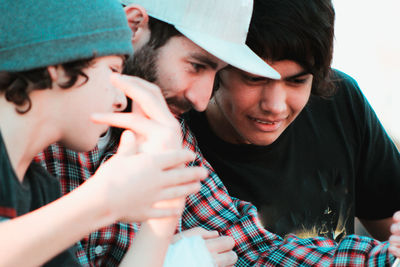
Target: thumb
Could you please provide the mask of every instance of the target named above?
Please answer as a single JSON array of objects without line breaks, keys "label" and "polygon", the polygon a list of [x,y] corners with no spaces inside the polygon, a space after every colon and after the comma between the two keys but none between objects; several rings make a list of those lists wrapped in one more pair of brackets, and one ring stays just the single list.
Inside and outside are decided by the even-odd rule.
[{"label": "thumb", "polygon": [[137,145],[136,138],[135,134],[131,131],[129,130],[125,130],[122,134],[120,139],[120,143],[118,148],[117,153],[118,154],[122,155],[127,156],[135,155],[137,152]]}]

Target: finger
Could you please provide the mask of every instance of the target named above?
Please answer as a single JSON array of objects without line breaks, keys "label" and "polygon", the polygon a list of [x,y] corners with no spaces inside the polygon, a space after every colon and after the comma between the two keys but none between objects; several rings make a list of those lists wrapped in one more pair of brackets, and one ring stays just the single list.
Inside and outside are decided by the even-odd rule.
[{"label": "finger", "polygon": [[206,240],[206,245],[210,252],[213,253],[220,253],[229,251],[233,249],[235,245],[234,239],[232,237],[228,236],[222,236],[215,238]]},{"label": "finger", "polygon": [[120,143],[118,147],[117,154],[129,156],[131,155],[135,155],[137,151],[136,139],[134,133],[128,130],[125,130],[122,134],[120,139]]},{"label": "finger", "polygon": [[400,211],[398,211],[394,213],[393,218],[396,222],[400,222]]},{"label": "finger", "polygon": [[136,104],[133,101],[132,104],[132,111],[131,111],[132,113],[141,115],[146,116],[145,112],[141,109],[140,105]]},{"label": "finger", "polygon": [[92,121],[120,128],[128,129],[136,133],[141,134],[147,136],[155,133],[161,131],[162,127],[159,123],[153,120],[147,118],[141,115],[133,113],[96,113],[91,115]]},{"label": "finger", "polygon": [[138,105],[139,105],[145,114],[149,117],[158,121],[162,123],[169,121],[174,118],[167,105],[163,97],[159,88],[155,85],[136,77],[131,77],[131,76],[115,74],[111,76],[111,81],[113,85],[120,89]]},{"label": "finger", "polygon": [[171,150],[150,155],[153,159],[153,163],[155,166],[164,170],[172,168],[172,167],[181,165],[194,160],[196,156],[194,152],[184,149],[180,149],[176,150]]},{"label": "finger", "polygon": [[399,223],[395,223],[391,225],[390,230],[392,234],[396,235],[400,235],[400,225]]},{"label": "finger", "polygon": [[208,173],[206,169],[202,167],[179,167],[181,168],[171,169],[163,173],[163,179],[159,182],[161,182],[161,186],[166,187],[193,182],[197,181],[197,182],[207,177]]},{"label": "finger", "polygon": [[390,245],[388,249],[390,253],[397,257],[400,257],[400,248],[395,246]]},{"label": "finger", "polygon": [[133,79],[134,79],[137,84],[142,88],[145,88],[146,92],[150,92],[151,93],[156,97],[163,102],[165,101],[165,97],[163,96],[161,88],[159,86],[152,82],[150,82],[142,78],[135,76],[128,75],[122,74],[123,75],[115,73],[123,79],[128,79],[126,80]]},{"label": "finger", "polygon": [[237,254],[233,251],[228,251],[230,252],[220,253],[222,254],[213,255],[214,260],[217,266],[222,267],[235,265],[234,264],[237,262],[238,258]]},{"label": "finger", "polygon": [[219,235],[218,231],[212,230],[207,230],[201,227],[196,227],[182,232],[182,234],[183,234],[188,237],[200,235],[203,239],[206,239],[219,237]]},{"label": "finger", "polygon": [[399,246],[400,244],[400,236],[396,235],[391,235],[393,236],[390,236],[389,240],[390,244],[393,244]]},{"label": "finger", "polygon": [[157,218],[172,217],[179,216],[181,213],[182,212],[180,208],[175,208],[177,207],[171,208],[171,207],[169,208],[153,208],[148,211],[147,215],[149,219],[153,218]]},{"label": "finger", "polygon": [[201,235],[203,239],[207,240],[210,239],[211,239],[219,237],[219,232],[214,230],[215,231],[207,231]]},{"label": "finger", "polygon": [[182,238],[182,236],[189,237],[196,236],[200,236],[204,239],[213,238],[220,236],[219,235],[218,231],[213,231],[207,230],[201,227],[197,227],[186,230],[174,235],[172,242],[173,244]]},{"label": "finger", "polygon": [[191,194],[197,193],[201,188],[201,184],[198,182],[194,183],[191,183],[183,185],[176,186],[164,189],[158,194],[157,201],[170,200],[181,198],[185,197]]}]

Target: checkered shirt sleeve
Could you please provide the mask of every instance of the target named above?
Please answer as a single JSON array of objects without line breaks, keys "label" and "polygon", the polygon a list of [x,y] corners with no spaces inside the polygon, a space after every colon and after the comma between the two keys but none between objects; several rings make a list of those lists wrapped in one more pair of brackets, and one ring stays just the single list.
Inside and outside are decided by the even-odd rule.
[{"label": "checkered shirt sleeve", "polygon": [[[345,238],[338,244],[331,240],[320,237],[301,239],[291,234],[284,239],[264,229],[258,220],[256,208],[250,203],[230,197],[225,187],[210,165],[203,157],[192,133],[185,123],[181,121],[185,147],[196,152],[198,158],[190,165],[203,166],[209,171],[209,177],[203,181],[201,191],[188,197],[186,206],[179,227],[183,230],[199,226],[211,230],[218,230],[221,234],[232,236],[236,242],[234,250],[240,258],[235,266],[389,266],[394,261],[394,257],[388,253],[388,242],[379,242],[369,238],[351,235]],[[37,156],[36,160],[46,167],[51,173],[60,179],[63,193],[68,193],[84,182],[95,172],[99,165],[116,152],[117,140],[113,139],[110,146],[110,151],[101,157],[97,149],[87,153],[75,153],[57,144],[53,145]],[[117,266],[128,249],[140,227],[138,224],[131,224],[117,223],[101,229],[87,236],[77,244],[76,254],[82,266]]]},{"label": "checkered shirt sleeve", "polygon": [[298,238],[294,235],[290,235],[284,239],[264,229],[260,223],[255,206],[250,203],[229,196],[227,190],[208,162],[204,158],[200,151],[195,138],[185,122],[181,121],[185,147],[196,152],[197,157],[193,165],[205,167],[209,172],[209,177],[203,181],[201,191],[188,197],[185,210],[182,219],[182,229],[188,229],[198,226],[211,230],[216,230],[224,235],[228,235],[234,238],[236,244],[234,249],[239,258],[235,266],[369,266],[390,266],[395,258],[387,252],[389,244],[385,242],[379,242],[370,238],[352,235],[346,237],[338,244],[332,240],[321,237],[302,239]]},{"label": "checkered shirt sleeve", "polygon": [[[61,183],[62,193],[67,194],[91,177],[100,165],[114,154],[116,150],[118,142],[117,138],[113,137],[109,146],[110,150],[101,156],[97,148],[90,152],[84,153],[79,153],[69,150],[58,144],[52,145],[36,157],[35,160],[47,168],[54,176],[58,177]],[[82,266],[105,266],[109,267],[118,266],[124,255],[128,249],[136,233],[139,229],[139,224],[134,224],[116,223],[92,233],[84,238],[75,245],[75,253],[79,261]]]}]

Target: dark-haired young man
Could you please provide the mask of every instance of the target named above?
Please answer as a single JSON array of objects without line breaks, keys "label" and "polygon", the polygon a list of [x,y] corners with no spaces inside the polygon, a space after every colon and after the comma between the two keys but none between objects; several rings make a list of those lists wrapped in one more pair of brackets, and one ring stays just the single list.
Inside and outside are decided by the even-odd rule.
[{"label": "dark-haired young man", "polygon": [[302,237],[322,236],[339,241],[346,236],[354,233],[354,218],[358,217],[372,235],[379,240],[389,239],[393,213],[399,209],[400,198],[397,192],[400,188],[400,156],[395,146],[386,133],[374,112],[353,79],[345,74],[331,69],[334,28],[334,10],[330,0],[301,1],[297,0],[255,0],[255,6],[247,43],[255,52],[281,74],[281,80],[272,80],[247,73],[230,66],[219,72],[218,87],[205,113],[191,112],[188,116],[189,125],[194,132],[201,150],[226,186],[231,196],[251,202],[257,207],[262,222],[266,229],[282,236],[292,233]]},{"label": "dark-haired young man", "polygon": [[[253,64],[231,49],[238,46],[231,42],[221,43],[208,34],[214,32],[212,28],[223,29],[217,33],[230,41],[234,40],[230,29],[243,30],[242,26],[235,24],[237,19],[248,15],[240,10],[253,2],[245,0],[213,1],[151,1],[130,1],[143,4],[148,11],[150,19],[140,7],[128,6],[126,10],[129,23],[134,33],[134,46],[136,43],[136,59],[126,67],[129,74],[139,75],[154,82],[160,86],[171,110],[178,115],[192,107],[201,112],[206,106],[210,97],[215,72],[220,69],[214,57],[221,58],[228,63],[244,70],[251,67],[247,72],[257,72]],[[200,193],[191,195],[187,198],[186,207],[178,228],[184,230],[199,226],[209,230],[215,230],[234,239],[235,251],[239,258],[236,266],[276,265],[325,265],[329,263],[361,264],[367,261],[379,264],[387,264],[393,259],[387,252],[387,244],[382,244],[367,238],[357,237],[347,238],[338,249],[334,241],[323,238],[317,238],[302,240],[292,236],[287,241],[267,231],[261,226],[254,206],[246,202],[230,197],[225,187],[198,149],[196,140],[183,120],[182,122],[184,145],[199,153],[198,159],[192,164],[205,167],[209,172],[209,178],[205,180]],[[86,264],[114,266],[121,260],[129,245],[133,242],[138,225],[119,223],[92,234],[82,241],[79,253],[81,262]],[[87,179],[89,173],[94,171],[104,159],[113,153],[115,140],[111,138],[104,153],[95,150],[89,154],[75,154],[54,145],[46,154],[48,167],[60,176],[67,192]],[[233,265],[232,256],[221,249],[213,254],[219,266]],[[206,23],[193,32],[189,26],[200,22]],[[205,52],[199,46],[212,55],[200,56],[197,52]],[[188,20],[183,24],[175,18],[184,18]],[[161,5],[161,12],[155,12],[154,7]],[[362,250],[352,249],[361,246]],[[232,9],[227,13],[228,7]],[[188,9],[179,10],[184,7]]]}]

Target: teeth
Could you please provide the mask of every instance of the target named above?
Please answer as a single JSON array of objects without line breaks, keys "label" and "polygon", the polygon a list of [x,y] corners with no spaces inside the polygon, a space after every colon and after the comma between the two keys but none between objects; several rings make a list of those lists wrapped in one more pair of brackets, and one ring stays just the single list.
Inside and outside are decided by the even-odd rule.
[{"label": "teeth", "polygon": [[273,122],[267,122],[256,119],[252,119],[259,123],[265,124],[272,125],[275,123]]}]

